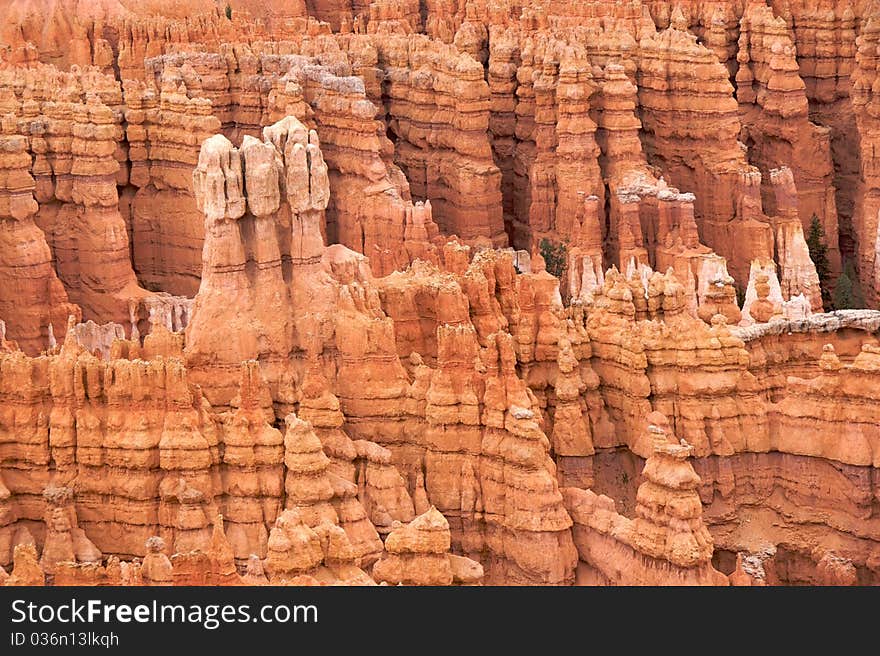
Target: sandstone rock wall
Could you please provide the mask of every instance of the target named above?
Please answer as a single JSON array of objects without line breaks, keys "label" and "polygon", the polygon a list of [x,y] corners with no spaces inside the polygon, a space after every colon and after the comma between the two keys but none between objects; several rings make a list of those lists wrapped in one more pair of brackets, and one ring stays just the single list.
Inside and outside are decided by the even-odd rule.
[{"label": "sandstone rock wall", "polygon": [[21,134],[15,134],[16,126],[13,116],[8,116],[3,120],[2,151],[2,182],[0,186],[0,270],[3,283],[0,287],[0,315],[5,318],[3,333],[29,353],[39,352],[47,343],[50,325],[63,326],[68,314],[81,315],[81,309],[70,302],[66,291],[52,265],[52,254],[44,234],[36,224],[34,218],[39,207],[34,197],[35,181],[29,170],[31,161],[27,151],[27,138]]},{"label": "sandstone rock wall", "polygon": [[431,200],[436,221],[443,231],[470,240],[481,239],[494,246],[506,245],[501,209],[500,172],[492,160],[488,134],[489,112],[489,92],[480,64],[454,47],[441,44],[424,37],[402,38],[373,38],[385,76],[384,95],[389,131],[396,138],[395,159],[407,177],[413,197]]},{"label": "sandstone rock wall", "polygon": [[645,464],[643,475],[644,481],[638,488],[635,519],[630,519],[617,513],[613,500],[576,488],[567,488],[565,492],[567,505],[571,510],[575,524],[574,535],[580,558],[578,576],[580,583],[597,585],[727,585],[727,578],[712,566],[713,540],[701,517],[702,505],[697,489],[700,479],[687,459],[693,449],[685,442],[680,443],[671,432],[663,414],[655,412],[649,415],[647,431],[652,442],[652,452]]}]

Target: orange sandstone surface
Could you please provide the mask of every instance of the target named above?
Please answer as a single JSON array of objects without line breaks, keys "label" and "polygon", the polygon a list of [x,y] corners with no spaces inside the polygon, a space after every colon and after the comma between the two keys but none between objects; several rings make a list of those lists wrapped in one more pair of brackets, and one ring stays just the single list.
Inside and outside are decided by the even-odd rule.
[{"label": "orange sandstone surface", "polygon": [[[537,0],[315,0],[288,2],[173,0],[75,2],[0,0],[0,584],[9,585],[842,585],[880,583],[880,310],[880,159],[880,4],[874,0]],[[824,232],[825,261],[816,252],[816,227]]]}]

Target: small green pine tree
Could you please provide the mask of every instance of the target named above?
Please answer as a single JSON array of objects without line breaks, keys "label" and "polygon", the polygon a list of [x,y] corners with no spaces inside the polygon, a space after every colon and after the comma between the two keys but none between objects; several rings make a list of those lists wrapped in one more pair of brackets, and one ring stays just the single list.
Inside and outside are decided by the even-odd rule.
[{"label": "small green pine tree", "polygon": [[809,230],[806,238],[809,254],[814,264],[820,283],[822,301],[823,305],[826,309],[830,309],[832,301],[832,296],[829,289],[830,267],[829,261],[827,255],[827,246],[825,242],[825,233],[819,218],[814,214],[811,219]]},{"label": "small green pine tree", "polygon": [[225,14],[227,19],[231,21],[232,15],[232,6],[227,3],[226,7],[225,8]]},{"label": "small green pine tree", "polygon": [[847,308],[835,308],[838,309],[851,309],[866,308],[865,300],[857,272],[852,260],[845,262],[843,274],[847,276],[850,285],[849,298],[849,304]]},{"label": "small green pine tree", "polygon": [[545,237],[539,243],[540,254],[544,259],[547,271],[558,278],[561,278],[567,266],[567,245],[564,243],[555,244]]},{"label": "small green pine tree", "polygon": [[835,310],[851,309],[855,306],[853,296],[853,282],[845,270],[838,278],[833,294],[833,306]]}]

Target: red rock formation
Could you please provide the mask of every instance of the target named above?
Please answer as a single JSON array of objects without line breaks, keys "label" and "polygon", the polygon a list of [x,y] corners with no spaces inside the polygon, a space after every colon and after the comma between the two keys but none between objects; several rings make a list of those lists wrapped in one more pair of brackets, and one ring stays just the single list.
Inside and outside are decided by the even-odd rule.
[{"label": "red rock formation", "polygon": [[835,270],[839,268],[838,233],[830,129],[811,123],[808,114],[809,107],[805,82],[801,79],[793,45],[785,20],[774,17],[771,8],[750,2],[742,19],[739,43],[737,82],[737,94],[743,126],[742,140],[749,147],[749,161],[765,171],[765,183],[769,181],[766,172],[784,165],[791,168],[797,189],[797,211],[805,229],[814,215],[819,218],[828,237],[829,258]]},{"label": "red rock formation", "polygon": [[309,526],[313,528],[324,522],[339,524],[339,518],[332,503],[335,493],[333,481],[328,471],[330,460],[323,452],[321,443],[309,424],[292,414],[286,418],[287,428],[285,439],[285,461],[286,473],[285,484],[287,508],[297,510],[303,521]]},{"label": "red rock formation", "polygon": [[214,134],[220,127],[217,119],[211,115],[212,105],[204,99],[188,97],[185,82],[164,71],[160,89],[155,89],[131,80],[125,81],[126,135],[129,145],[130,184],[136,192],[124,198],[131,214],[127,218],[133,245],[132,260],[140,279],[145,284],[176,294],[194,296],[198,288],[198,279],[201,273],[201,247],[204,235],[202,215],[195,206],[191,183],[191,170],[198,160],[199,147],[204,139]]},{"label": "red rock formation", "polygon": [[[33,176],[36,207],[19,206],[14,209],[24,222],[16,229],[27,228],[26,213],[35,211],[34,219],[45,235],[58,276],[70,298],[81,307],[85,317],[101,322],[140,323],[140,332],[147,332],[151,307],[179,305],[184,302],[164,294],[152,294],[139,286],[131,263],[129,238],[117,189],[128,182],[127,149],[122,128],[123,100],[118,83],[91,67],[62,72],[49,66],[36,66],[25,70],[28,79],[25,92],[16,84],[12,69],[0,75],[0,88],[7,89],[9,124],[27,136],[26,149],[33,154],[29,173]],[[24,201],[29,186],[25,178],[16,180],[16,197]],[[32,247],[28,258],[33,259],[40,249]],[[23,346],[34,350],[33,336]],[[68,306],[69,312],[79,315],[79,311]]]},{"label": "red rock formation", "polygon": [[310,580],[315,584],[341,581],[356,585],[369,585],[374,583],[363,570],[354,565],[355,558],[345,532],[337,526],[324,522],[319,524],[314,530],[307,525],[296,510],[286,510],[279,517],[270,535],[267,565],[270,581],[277,584],[303,584]]},{"label": "red rock formation", "polygon": [[243,561],[253,553],[265,558],[268,536],[267,526],[273,522],[281,510],[284,474],[283,467],[284,441],[281,432],[273,427],[274,417],[271,397],[256,361],[242,362],[238,393],[232,402],[234,410],[227,418],[223,439],[224,486],[226,494],[224,506],[228,527],[226,533],[236,559]]},{"label": "red rock formation", "polygon": [[[490,336],[488,349],[479,357],[479,369],[473,370],[478,350],[474,333],[465,327],[440,326],[438,337],[438,366],[426,392],[426,444],[437,444],[425,455],[427,497],[450,517],[460,517],[453,527],[454,534],[459,535],[465,553],[493,552],[487,574],[490,580],[564,582],[572,575],[571,565],[570,520],[563,509],[548,454],[549,443],[536,422],[532,402],[523,382],[513,372],[514,357],[512,338],[504,333]],[[443,444],[462,444],[464,453],[456,457]],[[466,455],[475,452],[482,456],[478,469]],[[459,496],[444,490],[459,490]]]},{"label": "red rock formation", "polygon": [[411,34],[420,30],[421,24],[421,18],[419,12],[419,4],[413,0],[375,0],[369,3],[369,13],[367,25],[367,32],[373,34]]},{"label": "red rock formation", "polygon": [[578,577],[582,583],[613,585],[727,585],[727,578],[712,567],[712,539],[701,517],[702,505],[697,490],[700,480],[688,461],[693,449],[685,442],[679,443],[671,431],[665,417],[657,412],[648,415],[648,430],[654,449],[646,462],[643,476],[645,480],[638,488],[635,520],[616,514],[614,502],[609,498],[573,488],[566,488],[566,501],[575,522],[574,536],[580,558]]},{"label": "red rock formation", "polygon": [[82,306],[85,318],[121,322],[128,318],[128,299],[142,297],[128,257],[129,245],[124,222],[120,214],[116,185],[125,180],[126,171],[118,164],[125,154],[117,152],[122,135],[119,116],[113,110],[123,102],[121,92],[114,80],[91,69],[61,73],[47,67],[33,70],[30,85],[37,100],[35,106],[22,105],[22,112],[31,110],[42,119],[30,124],[39,130],[31,146],[40,156],[33,166],[37,181],[36,197],[40,204],[36,220],[46,234],[55,256],[60,277],[73,301]]},{"label": "red rock formation", "polygon": [[392,455],[390,451],[381,447],[374,443],[363,440],[358,440],[353,443],[357,454],[356,467],[356,476],[358,487],[358,496],[367,511],[369,518],[381,535],[387,535],[395,521],[403,522],[410,521],[414,516],[414,508],[404,480],[392,464]]},{"label": "red rock formation", "polygon": [[174,554],[170,560],[172,575],[173,585],[242,585],[242,579],[237,572],[233,548],[228,540],[224,530],[223,515],[218,515],[214,521],[214,526],[210,546],[207,552],[199,550]]},{"label": "red rock formation", "polygon": [[870,310],[823,314],[818,275],[804,235],[814,213],[821,221],[831,266],[826,288],[845,270],[872,304],[878,299],[876,142],[877,3],[859,0],[551,2],[433,0],[230,2],[231,18],[216,3],[16,2],[0,29],[0,563],[16,566],[8,580],[77,585],[471,583],[620,583],[725,583],[778,585],[877,583],[880,553],[873,480],[878,466],[872,409],[879,320]]},{"label": "red rock formation", "polygon": [[469,240],[481,240],[496,246],[506,244],[501,213],[500,172],[492,161],[488,138],[489,90],[478,62],[453,48],[421,37],[374,39],[388,81],[385,92],[390,131],[396,136],[395,159],[408,178],[413,197],[431,200],[434,217],[441,229]]},{"label": "red rock formation", "polygon": [[215,4],[207,0],[197,0],[185,4],[170,0],[148,0],[144,2],[133,2],[129,0],[101,0],[97,2],[74,2],[73,4],[53,0],[39,3],[14,3],[8,9],[7,19],[0,37],[5,45],[14,49],[13,58],[36,59],[64,65],[111,65],[114,55],[103,28],[122,24],[133,19],[144,27],[153,22],[153,31],[155,36],[156,21],[144,20],[148,17],[159,16],[166,17],[160,22],[181,21],[195,14],[204,20],[209,12],[215,14]]},{"label": "red rock formation", "polygon": [[[5,480],[13,500],[18,502],[20,527],[38,520],[43,505],[32,503],[52,477],[61,483],[77,478],[76,513],[65,518],[75,534],[78,525],[103,553],[142,554],[143,541],[161,527],[170,543],[180,550],[189,542],[210,534],[202,503],[210,504],[215,493],[211,471],[217,458],[217,421],[208,415],[197,390],[189,389],[181,360],[132,361],[119,359],[103,362],[85,352],[76,342],[72,329],[59,354],[31,359],[18,352],[3,355],[4,414],[0,423],[4,434],[18,433],[18,440],[28,448],[8,451]],[[41,421],[27,419],[35,412],[45,413]],[[107,513],[107,506],[120,510]],[[54,463],[51,475],[47,464]]]},{"label": "red rock formation", "polygon": [[46,532],[40,563],[41,569],[48,574],[54,574],[59,563],[66,562],[101,562],[102,554],[86,536],[84,531],[77,526],[77,518],[73,502],[73,491],[69,488],[59,488],[49,487],[43,493],[48,504],[45,516]]},{"label": "red rock formation", "polygon": [[822,307],[821,293],[819,287],[819,281],[804,238],[803,227],[796,221],[797,211],[796,194],[792,171],[786,168],[771,170],[771,182],[775,195],[777,216],[775,221],[776,225],[776,255],[780,270],[780,281],[784,297],[790,298],[802,293],[810,300],[813,310],[820,311]]},{"label": "red rock formation", "polygon": [[877,45],[880,40],[880,20],[875,13],[867,12],[857,42],[858,50],[852,83],[852,102],[858,134],[854,141],[860,144],[857,177],[855,181],[854,206],[852,210],[852,233],[856,243],[855,258],[865,290],[872,302],[877,302],[879,258],[877,257],[880,203],[880,184],[877,179],[880,174],[873,135],[878,118],[877,106],[880,101],[875,90],[880,60],[877,51]]},{"label": "red rock formation", "polygon": [[[735,278],[745,263],[757,257],[770,255],[760,226],[744,226],[742,222],[756,219],[738,209],[739,178],[749,170],[744,154],[737,141],[741,127],[727,71],[708,49],[698,44],[693,36],[674,27],[643,40],[638,78],[639,100],[643,110],[644,141],[649,160],[659,163],[671,182],[684,189],[714,189],[712,194],[697,194],[694,209],[705,243],[734,263]],[[698,108],[698,120],[689,112],[679,113],[684,106]],[[745,237],[735,238],[743,229],[747,229]]]},{"label": "red rock formation", "polygon": [[602,287],[604,282],[603,252],[602,245],[602,231],[599,219],[599,198],[595,196],[587,196],[585,194],[581,196],[582,204],[575,216],[576,226],[573,226],[571,245],[568,250],[568,261],[566,265],[568,299],[590,302],[594,292]]},{"label": "red rock formation", "polygon": [[767,274],[759,274],[755,279],[753,287],[757,296],[749,306],[748,310],[751,317],[755,321],[759,323],[766,323],[770,321],[774,318],[782,316],[781,305],[770,300],[771,288]]},{"label": "red rock formation", "polygon": [[29,171],[30,158],[27,152],[27,140],[23,135],[14,134],[15,122],[9,118],[3,121],[3,133],[0,137],[2,156],[0,160],[0,252],[0,314],[5,320],[5,337],[16,341],[21,348],[32,354],[37,353],[48,344],[49,326],[64,326],[68,315],[80,316],[80,308],[70,303],[67,294],[53,267],[53,258],[44,234],[33,221],[39,207],[34,198],[35,182]]},{"label": "red rock formation", "polygon": [[[279,58],[271,44],[260,42],[256,54],[244,49],[227,54],[237,61],[232,71],[220,55],[170,55],[149,60],[147,65],[163,76],[178,78],[180,70],[194,92],[211,100],[213,110],[228,135],[260,134],[261,126],[292,114],[321,132],[332,192],[327,211],[327,237],[376,258],[374,266],[378,274],[403,266],[416,256],[432,259],[430,242],[437,236],[428,206],[411,205],[407,181],[390,160],[394,150],[376,119],[376,108],[370,104],[381,102],[376,50],[364,36],[353,36],[339,43],[326,39],[280,44],[284,53],[293,45],[293,51],[334,61],[331,69],[315,60],[286,54]],[[339,76],[340,68],[361,74],[370,84],[352,76]]]},{"label": "red rock formation", "polygon": [[750,554],[746,555],[738,552],[737,556],[735,569],[728,577],[731,585],[740,587],[767,586],[767,577],[763,562],[760,558]]},{"label": "red rock formation", "polygon": [[514,201],[515,220],[523,225],[521,235],[514,232],[515,244],[537,243],[543,234],[550,233],[565,237],[569,234],[567,223],[578,212],[579,192],[604,196],[597,159],[598,151],[595,136],[595,125],[589,114],[589,99],[594,89],[584,50],[571,47],[561,52],[555,52],[557,44],[527,43],[520,55],[523,62],[515,75],[520,84],[515,93],[518,99],[516,135],[520,142],[517,146],[514,172],[517,177]]},{"label": "red rock formation", "polygon": [[[203,145],[194,177],[197,201],[206,218],[206,235],[201,286],[187,331],[187,362],[205,384],[211,402],[227,406],[232,397],[232,391],[222,376],[213,376],[211,372],[236,366],[241,361],[289,354],[294,346],[290,315],[290,291],[285,284],[282,257],[286,255],[300,268],[311,265],[322,256],[321,221],[327,201],[327,177],[314,132],[311,136],[300,123],[291,117],[267,130],[265,143],[247,137],[240,152],[222,134],[211,138]],[[238,337],[230,344],[224,334],[213,330],[212,326],[230,321],[228,328]],[[279,309],[273,318],[262,319],[260,309],[272,303]],[[276,223],[282,220],[286,238],[278,239]],[[230,297],[235,298],[236,314],[228,316]],[[243,195],[243,185],[248,182],[249,203]],[[276,216],[284,202],[284,217]],[[317,154],[313,161],[308,161],[312,152]]]},{"label": "red rock formation", "polygon": [[[367,442],[360,442],[361,450],[342,429],[345,419],[340,409],[339,399],[329,390],[329,382],[321,371],[320,364],[316,358],[310,364],[303,382],[299,413],[300,419],[310,422],[327,458],[326,472],[333,489],[333,495],[330,501],[334,508],[340,524],[348,535],[356,555],[366,565],[375,560],[382,551],[382,545],[376,527],[372,523],[365,508],[367,484],[363,477],[369,472],[372,477],[374,469],[366,459],[358,462],[359,452],[370,453],[376,452]],[[376,486],[371,480],[371,488]]]},{"label": "red rock formation", "polygon": [[423,585],[480,584],[482,577],[482,566],[469,559],[449,554],[450,544],[449,522],[432,506],[430,509],[405,526],[398,526],[388,536],[385,543],[387,552],[373,567],[373,576],[377,581],[397,585]]},{"label": "red rock formation", "polygon": [[5,580],[4,585],[9,586],[40,586],[44,585],[44,574],[37,561],[37,555],[33,544],[23,543],[15,546],[14,565],[12,571]]},{"label": "red rock formation", "polygon": [[163,552],[166,546],[164,540],[159,537],[151,537],[146,542],[146,555],[140,570],[140,575],[144,585],[151,586],[167,586],[172,584],[173,572],[173,567],[171,562],[167,556]]},{"label": "red rock formation", "polygon": [[[760,414],[760,406],[752,391],[754,382],[745,371],[749,359],[742,342],[732,334],[723,317],[716,315],[710,327],[685,312],[685,291],[670,272],[665,275],[654,273],[641,293],[647,298],[636,304],[638,297],[619,273],[607,274],[604,295],[596,298],[595,309],[586,320],[593,352],[593,366],[600,379],[600,389],[616,429],[615,439],[625,441],[634,452],[646,458],[650,453],[650,444],[645,442],[640,423],[652,408],[667,414],[676,427],[678,435],[692,445],[697,456],[709,453],[729,453],[733,445],[748,440],[739,422],[748,422],[750,437],[761,433],[760,420],[756,427],[754,415]],[[633,321],[642,311],[649,320]],[[711,374],[695,373],[709,366]]]}]

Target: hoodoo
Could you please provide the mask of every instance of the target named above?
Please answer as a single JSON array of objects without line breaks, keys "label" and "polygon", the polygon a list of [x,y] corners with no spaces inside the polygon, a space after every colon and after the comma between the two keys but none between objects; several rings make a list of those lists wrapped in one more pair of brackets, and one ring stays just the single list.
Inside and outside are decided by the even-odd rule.
[{"label": "hoodoo", "polygon": [[880,84],[880,3],[874,0],[523,0],[95,1],[0,1],[0,583],[11,585],[843,585],[880,583]]}]

